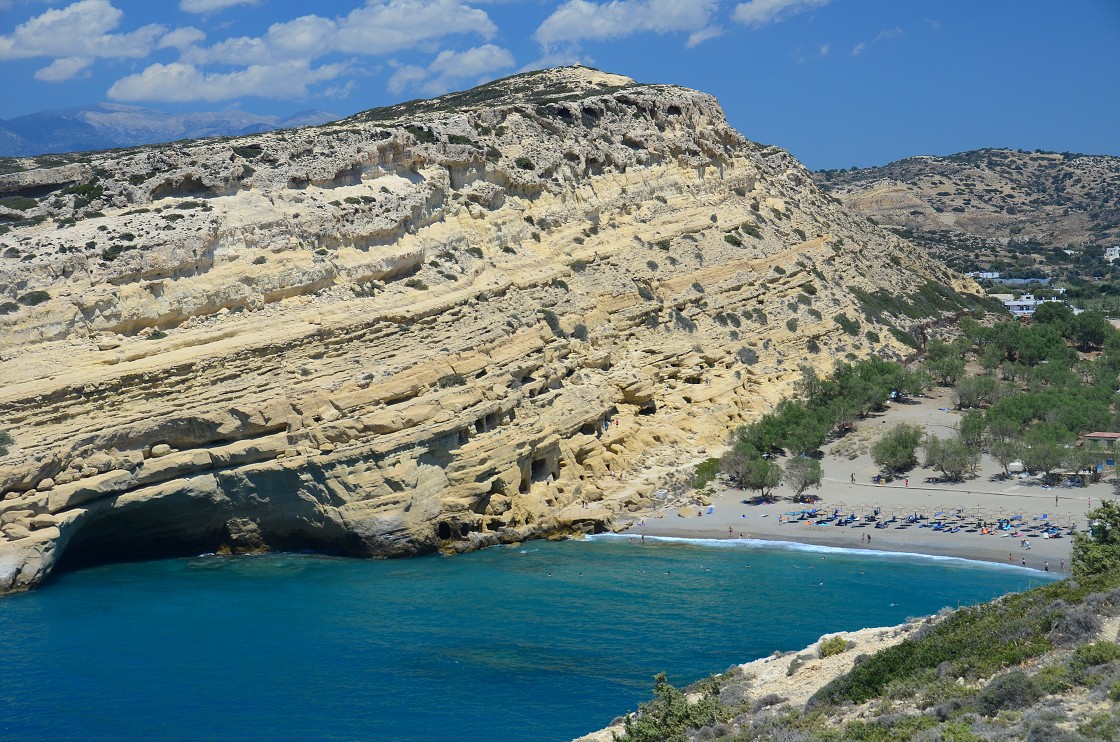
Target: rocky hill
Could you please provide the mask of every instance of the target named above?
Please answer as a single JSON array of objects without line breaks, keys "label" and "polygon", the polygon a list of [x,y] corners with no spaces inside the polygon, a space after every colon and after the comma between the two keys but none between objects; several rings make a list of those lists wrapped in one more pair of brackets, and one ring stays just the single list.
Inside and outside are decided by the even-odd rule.
[{"label": "rocky hill", "polygon": [[974,287],[896,237],[854,216],[815,186],[809,173],[783,150],[753,144],[729,127],[717,102],[709,95],[574,67],[516,76],[462,93],[371,111],[326,126],[60,158],[48,168],[33,160],[0,160],[0,419],[16,441],[0,464],[0,591],[34,587],[57,566],[206,551],[311,548],[358,556],[406,555],[605,528],[666,501],[663,473],[695,462],[735,424],[770,408],[808,364],[827,369],[838,359],[907,353],[912,329],[975,304]]},{"label": "rocky hill", "polygon": [[899,228],[905,236],[926,246],[940,258],[981,267],[987,262],[1014,256],[1025,244],[1036,250],[1113,246],[1120,244],[1120,161],[1119,157],[993,149],[985,149],[941,157],[926,156],[907,158],[882,167],[814,173],[816,182],[851,209],[888,227]]}]

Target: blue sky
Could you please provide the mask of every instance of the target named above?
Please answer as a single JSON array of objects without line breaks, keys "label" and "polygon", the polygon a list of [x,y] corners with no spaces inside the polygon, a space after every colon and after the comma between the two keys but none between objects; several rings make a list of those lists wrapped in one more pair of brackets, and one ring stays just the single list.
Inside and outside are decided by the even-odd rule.
[{"label": "blue sky", "polygon": [[955,0],[373,0],[0,0],[0,71],[5,82],[0,118],[107,101],[173,111],[239,109],[282,116],[312,107],[342,114],[457,89],[523,70],[577,61],[647,82],[677,83],[717,95],[733,125],[750,139],[784,147],[813,168],[877,165],[912,154],[942,154],[989,146],[1120,155],[1120,0],[1037,1]]}]

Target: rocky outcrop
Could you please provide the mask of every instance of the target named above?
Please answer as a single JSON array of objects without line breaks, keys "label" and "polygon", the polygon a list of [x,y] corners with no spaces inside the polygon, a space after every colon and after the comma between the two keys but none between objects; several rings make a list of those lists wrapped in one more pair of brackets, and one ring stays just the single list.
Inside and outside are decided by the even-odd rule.
[{"label": "rocky outcrop", "polygon": [[784,151],[751,144],[730,128],[712,97],[672,86],[649,86],[579,67],[518,76],[463,93],[363,114],[323,127],[86,155],[83,162],[0,175],[10,220],[0,244],[0,412],[16,443],[0,463],[0,590],[33,587],[58,565],[201,551],[312,548],[363,556],[405,555],[604,528],[659,501],[658,472],[696,460],[733,425],[773,405],[806,364],[827,369],[837,359],[905,350],[887,330],[891,315],[871,314],[858,335],[835,319],[861,314],[853,289],[904,296],[938,287],[939,305],[909,310],[910,323],[943,313],[971,287],[900,240],[851,215],[814,186],[808,173]]}]

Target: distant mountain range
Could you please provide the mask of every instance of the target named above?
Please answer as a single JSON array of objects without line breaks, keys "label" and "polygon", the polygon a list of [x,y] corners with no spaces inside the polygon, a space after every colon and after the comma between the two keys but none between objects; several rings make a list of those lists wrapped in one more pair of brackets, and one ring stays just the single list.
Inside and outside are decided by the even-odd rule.
[{"label": "distant mountain range", "polygon": [[285,118],[256,114],[240,110],[171,114],[156,110],[108,103],[100,103],[82,107],[58,110],[46,110],[7,120],[0,120],[0,157],[25,156],[123,147],[213,136],[243,135],[283,128],[322,124],[340,118],[336,114],[315,110],[302,111]]}]

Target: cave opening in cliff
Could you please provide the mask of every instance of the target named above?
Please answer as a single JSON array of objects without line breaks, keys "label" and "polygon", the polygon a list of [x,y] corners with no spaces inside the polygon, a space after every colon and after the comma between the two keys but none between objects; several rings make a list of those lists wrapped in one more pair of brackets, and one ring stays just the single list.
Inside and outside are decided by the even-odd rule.
[{"label": "cave opening in cliff", "polygon": [[224,529],[217,525],[194,524],[173,518],[165,518],[153,512],[146,512],[142,509],[128,513],[118,513],[113,516],[90,520],[75,531],[59,557],[54,572],[61,573],[112,563],[188,557],[217,552],[223,547]]}]

